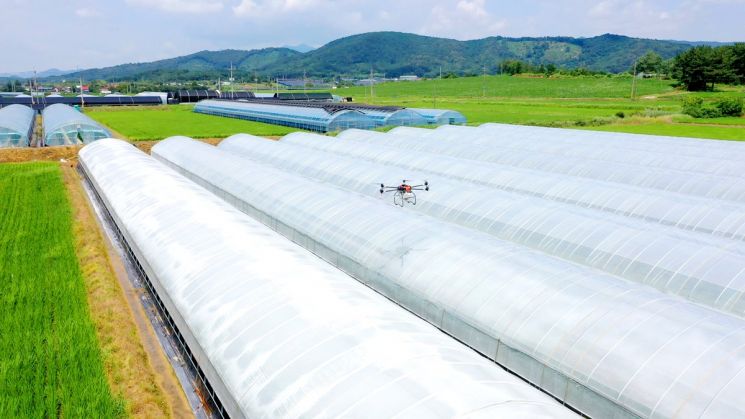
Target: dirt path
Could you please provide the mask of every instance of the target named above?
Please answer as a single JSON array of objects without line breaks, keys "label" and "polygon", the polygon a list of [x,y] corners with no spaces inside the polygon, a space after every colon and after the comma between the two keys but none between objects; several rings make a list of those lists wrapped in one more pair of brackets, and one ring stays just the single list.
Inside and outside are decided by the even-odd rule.
[{"label": "dirt path", "polygon": [[104,357],[104,363],[113,393],[122,395],[127,401],[129,414],[134,417],[170,417],[181,418],[194,417],[181,387],[162,349],[139,300],[139,295],[128,279],[122,262],[109,242],[102,235],[100,226],[90,207],[79,177],[72,162],[61,164],[64,180],[73,209],[75,238],[78,257],[88,290],[88,302]]}]

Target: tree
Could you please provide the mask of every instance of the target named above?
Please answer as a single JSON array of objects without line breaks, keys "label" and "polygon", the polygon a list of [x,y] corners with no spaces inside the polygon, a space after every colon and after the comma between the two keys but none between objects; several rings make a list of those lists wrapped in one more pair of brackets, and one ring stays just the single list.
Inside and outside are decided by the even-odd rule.
[{"label": "tree", "polygon": [[729,62],[733,73],[733,77],[735,82],[741,84],[745,84],[745,43],[738,43],[729,47]]},{"label": "tree", "polygon": [[717,48],[713,48],[709,46],[699,46],[690,49],[676,56],[674,63],[673,70],[676,78],[690,91],[700,91],[714,88],[714,83],[731,83],[737,79],[733,65],[734,59],[734,52],[730,51],[731,47],[726,46]]},{"label": "tree", "polygon": [[713,49],[709,46],[698,46],[690,49],[680,54],[675,58],[674,67],[675,77],[690,91],[700,91],[707,90],[709,82],[713,84],[711,68],[713,64]]},{"label": "tree", "polygon": [[637,61],[636,69],[637,73],[655,74],[659,73],[663,63],[662,57],[653,51],[649,51]]}]

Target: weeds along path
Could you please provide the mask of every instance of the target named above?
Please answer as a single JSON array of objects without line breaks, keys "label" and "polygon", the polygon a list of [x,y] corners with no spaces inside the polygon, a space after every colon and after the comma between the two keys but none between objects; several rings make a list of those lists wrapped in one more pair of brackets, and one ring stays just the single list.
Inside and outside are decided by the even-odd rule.
[{"label": "weeds along path", "polygon": [[81,184],[80,179],[72,164],[62,164],[63,179],[72,205],[74,234],[76,251],[85,282],[91,314],[104,356],[103,361],[110,385],[116,394],[121,394],[127,401],[129,414],[134,417],[186,417],[193,416],[184,394],[148,320],[139,301],[139,295],[129,282],[124,268],[116,253],[107,245]]},{"label": "weeds along path", "polygon": [[87,303],[86,286],[76,257],[70,204],[63,184],[59,165],[55,163],[0,164],[0,281],[2,285],[0,296],[0,417],[121,417],[127,414],[125,399],[112,391],[106,375],[104,358]]}]

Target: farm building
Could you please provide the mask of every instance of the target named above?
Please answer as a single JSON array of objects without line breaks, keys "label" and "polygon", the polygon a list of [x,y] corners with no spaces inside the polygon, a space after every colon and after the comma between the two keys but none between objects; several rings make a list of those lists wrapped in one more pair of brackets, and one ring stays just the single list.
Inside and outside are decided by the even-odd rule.
[{"label": "farm building", "polygon": [[[577,193],[594,184],[586,193],[608,209],[585,208],[581,202],[547,198],[540,208],[534,210],[535,194],[513,190],[531,187],[500,176],[503,167],[468,159],[453,159],[443,153],[417,152],[417,158],[379,137],[374,145],[353,139],[352,131],[337,138],[295,132],[272,144],[237,136],[224,141],[217,148],[233,155],[219,154],[210,146],[176,138],[155,146],[153,155],[289,238],[567,404],[592,417],[667,417],[677,415],[696,417],[736,417],[744,414],[739,392],[745,385],[745,306],[742,243],[701,230],[689,230],[681,225],[697,221],[690,218],[725,208],[717,225],[743,216],[741,207],[693,194],[665,193],[649,187],[630,189],[616,183],[555,174],[549,171],[520,169],[534,185],[558,193]],[[423,192],[422,200],[411,211],[398,208],[380,199],[362,196],[363,182],[376,194],[373,178],[359,180],[351,171],[356,163],[386,165],[374,177],[389,175],[392,183],[417,166],[417,175],[435,179],[444,192],[433,198]],[[614,196],[612,192],[637,194],[638,202],[650,202],[652,212],[659,196],[698,209],[695,213],[668,209],[669,224],[634,217],[617,209],[643,207]],[[458,162],[473,176],[481,194],[468,195],[449,168]],[[436,140],[411,138],[410,143],[430,143]],[[427,211],[430,217],[422,217],[412,211]]]},{"label": "farm building", "polygon": [[274,95],[275,98],[281,100],[322,101],[332,101],[333,97],[330,93],[326,92],[313,92],[309,93],[293,92],[294,93],[286,92],[281,92]]},{"label": "farm building", "polygon": [[465,116],[459,112],[451,110],[443,109],[407,108],[418,113],[423,116],[429,125],[459,125],[466,124],[467,120]]},{"label": "farm building", "polygon": [[256,97],[253,92],[243,91],[236,91],[238,92],[230,91],[224,91],[220,93],[219,99],[227,100],[244,100],[253,99]]},{"label": "farm building", "polygon": [[36,114],[30,107],[22,105],[10,105],[0,109],[0,147],[24,147],[29,146],[31,141]]},{"label": "farm building", "polygon": [[218,99],[220,96],[218,92],[214,90],[178,90],[174,95],[174,99],[181,103],[193,103],[198,102],[201,100],[214,99]]},{"label": "farm building", "polygon": [[44,145],[49,146],[76,144],[87,144],[103,138],[111,137],[110,132],[104,128],[91,118],[77,110],[67,105],[61,104],[54,104],[45,108],[42,113],[44,132]]},{"label": "farm building", "polygon": [[337,131],[349,128],[371,129],[377,126],[373,120],[360,111],[333,107],[326,108],[319,106],[313,107],[304,105],[292,106],[282,104],[272,101],[259,101],[239,102],[216,100],[207,100],[197,103],[194,108],[194,112],[242,119],[292,127],[321,132]]},{"label": "farm building", "polygon": [[159,97],[161,102],[161,104],[166,105],[168,104],[168,100],[170,95],[166,92],[153,92],[147,91],[149,92],[141,92],[136,94],[135,96],[138,97],[144,97],[142,96],[151,97]]},{"label": "farm building", "polygon": [[41,110],[48,106],[56,104],[61,104],[73,106],[123,106],[146,105],[158,105],[162,103],[161,97],[157,96],[133,96],[119,95],[101,96],[87,95],[67,97],[55,94],[44,97],[38,97],[33,99],[29,96],[4,97],[0,98],[0,106],[5,106],[13,104],[18,104],[30,106],[37,110]]},{"label": "farm building", "polygon": [[[153,152],[159,161],[122,141],[108,139],[86,146],[80,153],[80,164],[128,252],[133,255],[161,301],[166,318],[173,319],[179,341],[199,366],[207,383],[205,397],[214,398],[221,414],[236,418],[261,417],[370,417],[440,417],[461,417],[477,412],[487,417],[575,417],[574,413],[533,387],[445,335],[387,299],[364,286],[176,172],[180,171],[202,183],[196,173],[207,175],[230,169],[234,175],[253,175],[263,186],[272,181],[273,172],[223,151],[182,137],[170,139],[156,145]],[[238,186],[243,181],[230,174],[221,179]]]}]

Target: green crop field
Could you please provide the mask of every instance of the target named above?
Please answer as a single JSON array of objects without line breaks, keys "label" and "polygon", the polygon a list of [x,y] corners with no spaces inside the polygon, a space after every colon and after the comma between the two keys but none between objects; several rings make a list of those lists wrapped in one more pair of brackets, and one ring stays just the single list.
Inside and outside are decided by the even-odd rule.
[{"label": "green crop field", "polygon": [[[343,96],[352,96],[355,101],[386,105],[432,108],[445,108],[459,111],[467,117],[470,125],[489,122],[583,128],[611,131],[733,140],[745,140],[745,118],[694,119],[681,114],[681,97],[690,94],[673,89],[671,80],[645,79],[637,80],[635,101],[630,99],[632,79],[628,77],[580,77],[544,78],[497,76],[489,76],[409,82],[392,82],[375,85],[373,97],[369,87],[354,87],[337,89],[334,93]],[[722,91],[695,94],[711,100],[721,97],[745,97],[745,90],[741,87],[719,86]],[[617,117],[622,112],[623,118]]]},{"label": "green crop field", "polygon": [[[356,87],[340,88],[333,91],[336,95],[353,97],[355,102],[412,107],[453,109],[462,112],[471,124],[489,122],[581,128],[641,133],[735,140],[742,140],[745,129],[745,118],[694,119],[681,114],[681,99],[688,93],[673,89],[671,80],[641,79],[636,81],[636,100],[629,99],[633,78],[620,76],[595,76],[550,78],[507,76],[479,76],[437,80],[424,80],[413,82],[392,82],[375,85],[373,97],[369,87]],[[198,138],[223,138],[236,133],[246,133],[265,136],[279,136],[297,130],[293,128],[193,113],[190,105],[131,108],[92,108],[87,111],[90,116],[132,140],[158,140],[174,135],[182,135]],[[719,92],[695,93],[709,100],[726,96],[745,97],[745,88],[739,87],[719,86]]]},{"label": "green crop field", "polygon": [[102,356],[88,308],[86,290],[75,253],[70,206],[62,180],[59,166],[55,163],[0,164],[0,277],[3,283],[0,298],[0,418],[23,417],[115,417],[125,415],[125,401],[112,395],[103,369]]},{"label": "green crop field", "polygon": [[223,138],[238,133],[247,133],[264,136],[280,136],[297,130],[292,128],[243,120],[194,113],[192,105],[173,105],[171,106],[112,108],[89,108],[85,110],[89,116],[109,127],[131,140],[157,140],[176,135],[183,135],[195,138]]}]

